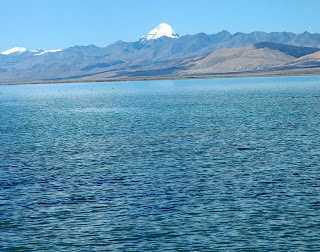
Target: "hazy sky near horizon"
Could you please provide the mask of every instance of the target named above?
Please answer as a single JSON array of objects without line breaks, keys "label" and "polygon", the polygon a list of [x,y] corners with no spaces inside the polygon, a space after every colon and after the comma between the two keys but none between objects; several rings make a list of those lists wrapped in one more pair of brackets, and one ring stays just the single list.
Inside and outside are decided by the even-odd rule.
[{"label": "hazy sky near horizon", "polygon": [[243,0],[239,1],[235,0],[157,0],[34,0],[0,0],[0,27],[2,35],[0,46],[0,52],[16,46],[25,47],[29,49],[61,49],[77,45],[85,45],[94,44],[98,46],[106,46],[118,40],[129,41],[136,41],[160,23],[169,23],[180,36],[202,32],[211,34],[226,30],[232,33],[241,32],[263,31],[267,32],[278,31],[288,31],[296,33],[302,33],[306,31],[313,33],[320,33],[320,0]]}]

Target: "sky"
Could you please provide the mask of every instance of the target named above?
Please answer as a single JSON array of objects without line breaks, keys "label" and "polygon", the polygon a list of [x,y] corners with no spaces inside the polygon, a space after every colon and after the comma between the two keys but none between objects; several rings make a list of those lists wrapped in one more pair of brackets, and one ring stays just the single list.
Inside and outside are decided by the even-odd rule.
[{"label": "sky", "polygon": [[285,31],[299,33],[306,31],[313,33],[320,33],[320,0],[190,0],[0,0],[0,27],[1,33],[0,52],[18,46],[30,49],[62,49],[78,45],[87,45],[92,44],[103,47],[119,40],[128,42],[137,40],[161,23],[169,23],[180,36],[202,32],[212,34],[225,30],[232,33],[241,32],[263,31],[268,32],[278,32]]}]

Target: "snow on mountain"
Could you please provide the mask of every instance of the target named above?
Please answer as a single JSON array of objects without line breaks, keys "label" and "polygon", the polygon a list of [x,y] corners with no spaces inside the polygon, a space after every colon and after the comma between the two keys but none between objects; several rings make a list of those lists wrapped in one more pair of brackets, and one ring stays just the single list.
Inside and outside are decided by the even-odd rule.
[{"label": "snow on mountain", "polygon": [[12,48],[1,53],[1,54],[5,55],[14,54],[12,53],[19,54],[23,53],[27,51],[27,49],[23,47],[15,47],[13,48]]},{"label": "snow on mountain", "polygon": [[42,49],[38,49],[34,50],[27,50],[33,53],[39,53],[45,51]]},{"label": "snow on mountain", "polygon": [[47,53],[58,52],[62,50],[60,49],[55,49],[53,50],[44,50],[39,53],[34,55],[35,56],[43,55],[43,54]]},{"label": "snow on mountain", "polygon": [[143,36],[139,39],[143,41],[144,41],[157,39],[163,36],[164,36],[172,38],[179,38],[179,35],[175,32],[171,26],[165,23],[161,23],[154,29],[149,32],[147,36]]},{"label": "snow on mountain", "polygon": [[49,53],[57,52],[61,51],[61,49],[49,50],[38,49],[36,50],[29,50],[23,47],[15,47],[8,50],[1,53],[1,54],[6,55],[18,55],[26,52],[30,52],[31,53],[35,56],[44,55],[42,54]]}]

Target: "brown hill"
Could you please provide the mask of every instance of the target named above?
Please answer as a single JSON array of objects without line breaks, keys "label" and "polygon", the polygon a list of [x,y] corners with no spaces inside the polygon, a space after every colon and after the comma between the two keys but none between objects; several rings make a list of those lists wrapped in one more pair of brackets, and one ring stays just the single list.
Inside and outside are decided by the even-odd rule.
[{"label": "brown hill", "polygon": [[303,56],[303,57],[298,58],[290,63],[285,65],[288,65],[286,66],[303,67],[319,67],[320,65],[320,51],[317,52]]},{"label": "brown hill", "polygon": [[253,46],[249,46],[244,48],[222,49],[215,51],[206,57],[197,61],[193,63],[194,65],[189,68],[188,72],[196,74],[211,73],[223,73],[236,72],[253,71],[266,69],[280,65],[286,64],[296,59],[295,57],[289,55],[284,53],[277,50],[273,50],[268,48],[262,48],[258,49]]}]

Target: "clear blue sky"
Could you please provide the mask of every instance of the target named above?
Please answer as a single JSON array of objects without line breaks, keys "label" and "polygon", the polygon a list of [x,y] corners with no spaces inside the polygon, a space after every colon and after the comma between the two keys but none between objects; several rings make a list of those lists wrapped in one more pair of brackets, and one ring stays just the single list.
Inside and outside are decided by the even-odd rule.
[{"label": "clear blue sky", "polygon": [[306,31],[313,33],[320,33],[320,0],[210,0],[0,0],[0,27],[1,33],[0,52],[16,46],[26,47],[30,49],[61,49],[77,45],[85,45],[94,44],[98,46],[105,46],[118,40],[129,41],[136,41],[160,23],[169,23],[180,35],[193,34],[203,32],[210,34],[216,33],[222,30],[227,30],[233,33],[238,32],[267,31],[288,31],[299,33]]}]

